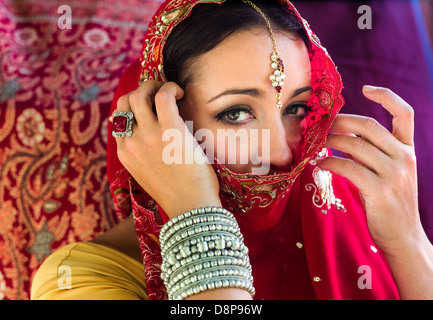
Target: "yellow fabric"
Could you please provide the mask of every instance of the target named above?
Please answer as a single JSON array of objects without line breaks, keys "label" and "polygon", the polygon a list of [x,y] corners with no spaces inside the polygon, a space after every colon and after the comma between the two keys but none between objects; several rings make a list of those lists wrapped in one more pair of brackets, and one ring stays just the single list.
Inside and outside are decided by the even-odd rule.
[{"label": "yellow fabric", "polygon": [[118,251],[105,246],[88,242],[80,242],[71,244],[61,248],[53,253],[41,266],[34,277],[31,290],[31,299],[86,300],[147,300],[144,268],[142,264],[130,257]]}]

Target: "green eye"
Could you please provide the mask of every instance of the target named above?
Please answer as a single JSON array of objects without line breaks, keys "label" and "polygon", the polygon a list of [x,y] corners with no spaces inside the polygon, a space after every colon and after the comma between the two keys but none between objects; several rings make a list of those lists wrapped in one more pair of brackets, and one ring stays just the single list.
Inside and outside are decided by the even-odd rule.
[{"label": "green eye", "polygon": [[239,120],[240,116],[240,112],[238,111],[234,112],[231,112],[227,114],[227,119],[231,121],[235,121]]},{"label": "green eye", "polygon": [[293,114],[297,114],[299,109],[299,107],[297,106],[293,106],[288,108],[288,112],[286,113]]},{"label": "green eye", "polygon": [[297,104],[291,105],[286,108],[285,114],[292,115],[300,117],[305,117],[311,110],[311,109],[307,104],[303,103],[299,103]]},{"label": "green eye", "polygon": [[227,109],[220,113],[216,116],[218,122],[220,120],[226,124],[239,125],[253,118],[251,111],[244,108],[236,107]]}]

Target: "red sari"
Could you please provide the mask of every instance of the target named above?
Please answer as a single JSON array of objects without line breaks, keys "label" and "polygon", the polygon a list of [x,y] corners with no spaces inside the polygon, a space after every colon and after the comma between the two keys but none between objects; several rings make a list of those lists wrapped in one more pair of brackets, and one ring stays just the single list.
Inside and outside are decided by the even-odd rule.
[{"label": "red sari", "polygon": [[[373,242],[368,229],[365,215],[357,189],[346,179],[321,170],[316,166],[314,160],[322,149],[332,122],[343,105],[341,78],[326,50],[293,6],[287,1],[279,1],[290,9],[304,25],[310,37],[311,46],[309,50],[312,73],[311,81],[313,90],[309,103],[313,110],[307,117],[302,154],[287,173],[265,176],[232,172],[222,164],[215,162],[213,166],[220,182],[220,197],[223,207],[235,214],[249,250],[256,292],[255,299],[398,299],[398,293],[385,257]],[[169,219],[156,202],[140,187],[123,167],[117,158],[115,140],[109,135],[107,155],[108,176],[117,212],[122,219],[132,212],[143,258],[149,299],[167,299],[167,293],[160,275],[161,256],[158,238],[161,227]],[[139,83],[150,79],[166,81],[163,71],[162,52],[166,38],[177,24],[190,14],[196,3],[223,3],[224,0],[214,1],[173,0],[164,2],[150,22],[145,38],[141,59],[128,68],[121,79],[112,104],[112,113],[119,97],[136,89]],[[111,123],[108,128],[111,133]]]}]

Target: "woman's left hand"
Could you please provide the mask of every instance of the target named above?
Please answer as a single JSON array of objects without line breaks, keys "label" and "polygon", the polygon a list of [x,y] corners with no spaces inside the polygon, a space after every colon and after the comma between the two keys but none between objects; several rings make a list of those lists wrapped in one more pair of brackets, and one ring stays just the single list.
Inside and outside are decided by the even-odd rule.
[{"label": "woman's left hand", "polygon": [[325,147],[339,150],[347,154],[349,159],[345,159],[337,157],[328,157],[318,162],[318,166],[322,169],[331,171],[350,180],[359,190],[364,203],[369,229],[375,243],[386,253],[395,254],[402,246],[406,247],[415,243],[424,233],[419,216],[418,202],[416,159],[414,145],[414,112],[411,106],[389,89],[365,86],[363,92],[367,98],[382,105],[393,117],[393,133],[390,132],[372,118],[353,115],[339,115],[335,121]]}]

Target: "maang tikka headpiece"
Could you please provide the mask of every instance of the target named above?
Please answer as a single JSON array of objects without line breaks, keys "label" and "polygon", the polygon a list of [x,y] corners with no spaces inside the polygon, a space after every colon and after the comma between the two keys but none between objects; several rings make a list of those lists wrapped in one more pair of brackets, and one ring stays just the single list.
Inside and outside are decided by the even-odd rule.
[{"label": "maang tikka headpiece", "polygon": [[277,103],[276,106],[278,108],[282,108],[282,104],[281,99],[282,93],[281,93],[285,78],[284,69],[284,64],[282,60],[279,56],[279,53],[277,49],[276,44],[275,36],[272,29],[269,21],[261,10],[255,4],[248,0],[244,0],[242,1],[251,6],[262,16],[265,21],[270,34],[273,45],[273,52],[271,55],[271,66],[274,71],[269,77],[276,92]]}]

